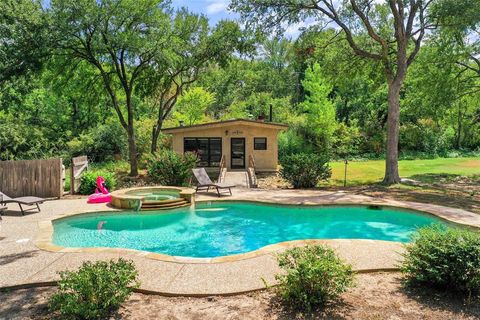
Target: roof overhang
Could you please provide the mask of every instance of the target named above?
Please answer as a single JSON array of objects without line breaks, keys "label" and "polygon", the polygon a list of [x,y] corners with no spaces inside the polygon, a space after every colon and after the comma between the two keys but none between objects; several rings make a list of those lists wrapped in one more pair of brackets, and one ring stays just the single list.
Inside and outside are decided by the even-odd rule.
[{"label": "roof overhang", "polygon": [[162,133],[169,134],[175,134],[173,133],[192,131],[214,128],[219,128],[227,126],[235,125],[242,125],[263,128],[281,130],[285,130],[289,127],[284,124],[268,122],[242,119],[234,119],[230,120],[220,121],[188,126],[182,126],[170,128],[162,129]]}]

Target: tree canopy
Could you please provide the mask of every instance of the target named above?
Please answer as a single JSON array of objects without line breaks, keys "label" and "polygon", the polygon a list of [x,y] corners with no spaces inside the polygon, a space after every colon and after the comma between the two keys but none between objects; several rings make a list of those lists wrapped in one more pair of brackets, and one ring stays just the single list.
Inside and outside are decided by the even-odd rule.
[{"label": "tree canopy", "polygon": [[[394,169],[398,157],[434,157],[477,152],[480,148],[480,85],[479,0],[389,1],[233,0],[230,7],[239,12],[246,23],[224,20],[212,25],[206,16],[191,12],[186,8],[174,9],[169,1],[153,0],[51,0],[48,6],[38,0],[5,0],[0,3],[0,159],[27,159],[55,156],[70,157],[86,153],[96,162],[124,158],[129,160],[132,176],[143,168],[146,154],[168,147],[169,141],[161,132],[164,127],[235,118],[255,119],[268,114],[272,105],[273,121],[287,123],[290,129],[279,137],[279,157],[300,152],[327,153],[334,158],[386,158],[385,183],[398,182],[401,173]],[[299,23],[308,26],[294,39],[284,36],[280,31]]]}]

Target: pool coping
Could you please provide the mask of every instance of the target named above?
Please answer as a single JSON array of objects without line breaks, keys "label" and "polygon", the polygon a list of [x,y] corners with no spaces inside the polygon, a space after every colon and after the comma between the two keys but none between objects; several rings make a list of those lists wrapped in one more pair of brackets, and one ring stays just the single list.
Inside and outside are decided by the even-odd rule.
[{"label": "pool coping", "polygon": [[[196,192],[194,189],[187,187],[161,186],[147,186],[143,187],[135,187],[117,190],[111,192],[112,201],[111,202],[111,206],[118,209],[122,209],[126,210],[136,208],[138,208],[145,199],[145,197],[131,194],[128,193],[135,191],[157,190],[174,191],[178,192],[180,198],[184,198],[188,203],[193,204],[195,203],[195,198],[194,196]],[[165,203],[171,202],[171,200],[163,200],[160,202]]]},{"label": "pool coping", "polygon": [[187,187],[164,186],[163,186],[146,186],[142,187],[135,187],[116,190],[111,192],[111,194],[119,197],[123,197],[127,196],[132,198],[139,199],[143,198],[143,196],[137,196],[127,193],[134,191],[150,190],[155,189],[159,189],[169,191],[177,191],[180,193],[195,193],[195,190],[191,188]]},{"label": "pool coping", "polygon": [[[185,264],[205,264],[224,263],[250,259],[269,254],[292,247],[319,243],[323,243],[327,240],[335,240],[333,239],[307,239],[288,241],[273,244],[262,247],[253,251],[239,254],[209,258],[200,258],[179,256],[175,256],[132,249],[122,248],[96,247],[87,247],[83,248],[58,246],[53,243],[53,221],[73,216],[94,213],[98,213],[98,210],[81,210],[63,214],[38,222],[39,230],[33,244],[38,248],[49,252],[66,253],[128,253],[137,255],[148,259]],[[331,201],[317,202],[287,203],[283,201],[277,202],[265,200],[254,200],[248,199],[236,198],[234,199],[213,199],[197,201],[197,203],[220,202],[244,202],[290,206],[296,206],[300,205],[312,207],[333,206],[376,206],[410,210],[421,213],[432,215],[447,222],[480,230],[480,216],[465,210],[442,206],[413,202],[409,202],[384,199],[380,201],[374,199],[362,201]],[[471,215],[475,216],[479,221],[474,223],[465,222]],[[463,215],[464,220],[453,216],[452,210],[457,215]],[[382,241],[384,240],[356,239],[347,239],[354,240]],[[113,212],[123,212],[124,210],[114,208]],[[168,213],[169,211],[159,213],[162,214]]]}]

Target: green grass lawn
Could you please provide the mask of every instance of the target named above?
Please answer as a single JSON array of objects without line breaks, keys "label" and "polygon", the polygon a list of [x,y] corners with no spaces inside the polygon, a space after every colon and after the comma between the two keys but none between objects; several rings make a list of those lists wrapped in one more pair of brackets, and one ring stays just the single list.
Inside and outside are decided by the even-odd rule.
[{"label": "green grass lawn", "polygon": [[[480,158],[436,158],[438,159],[416,160],[403,160],[399,161],[399,169],[401,178],[409,178],[426,182],[432,182],[439,175],[447,177],[480,175]],[[347,184],[352,185],[367,184],[380,182],[384,177],[385,164],[385,160],[372,160],[368,161],[349,162],[347,170]],[[344,162],[331,162],[332,172],[332,177],[329,184],[338,185],[342,185],[344,176]]]}]

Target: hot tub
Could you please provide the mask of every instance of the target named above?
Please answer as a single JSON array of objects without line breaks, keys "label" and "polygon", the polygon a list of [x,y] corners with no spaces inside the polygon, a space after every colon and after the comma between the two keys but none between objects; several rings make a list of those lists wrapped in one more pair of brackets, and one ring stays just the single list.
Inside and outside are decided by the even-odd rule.
[{"label": "hot tub", "polygon": [[112,192],[112,200],[111,202],[113,206],[120,209],[149,210],[157,210],[177,208],[194,204],[194,196],[195,192],[193,189],[176,187],[167,187],[160,186],[154,187],[135,188],[119,190]]}]

